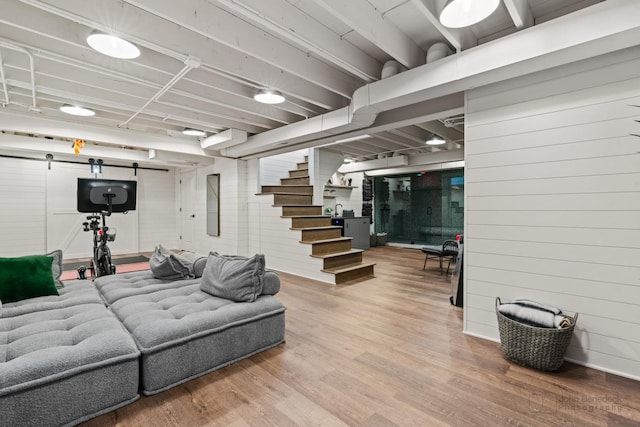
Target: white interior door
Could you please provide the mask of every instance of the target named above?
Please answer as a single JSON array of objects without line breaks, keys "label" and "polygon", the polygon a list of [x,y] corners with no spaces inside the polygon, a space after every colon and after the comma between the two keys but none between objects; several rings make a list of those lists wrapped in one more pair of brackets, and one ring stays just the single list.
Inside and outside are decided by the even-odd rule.
[{"label": "white interior door", "polygon": [[185,172],[180,174],[181,204],[180,210],[181,220],[181,230],[180,241],[181,249],[191,251],[195,251],[195,228],[196,212],[195,208],[196,200],[196,170]]}]

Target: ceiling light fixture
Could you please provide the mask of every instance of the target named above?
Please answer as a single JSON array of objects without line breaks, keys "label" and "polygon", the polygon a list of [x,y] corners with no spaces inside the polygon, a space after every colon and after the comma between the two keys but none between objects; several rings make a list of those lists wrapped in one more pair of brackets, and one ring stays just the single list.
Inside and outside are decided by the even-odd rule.
[{"label": "ceiling light fixture", "polygon": [[446,141],[442,138],[434,134],[431,138],[429,138],[426,142],[427,145],[441,145],[446,143]]},{"label": "ceiling light fixture", "polygon": [[207,135],[205,134],[207,133],[203,131],[198,129],[190,128],[185,128],[182,132],[183,134],[191,136],[197,136],[199,137]]},{"label": "ceiling light fixture", "polygon": [[451,28],[461,28],[470,26],[481,21],[491,15],[498,7],[500,0],[450,0],[443,9],[440,15],[440,22],[445,26]]},{"label": "ceiling light fixture", "polygon": [[125,40],[114,35],[104,33],[96,30],[91,33],[87,38],[88,45],[95,50],[105,55],[121,59],[131,59],[136,58],[141,55],[139,48],[132,43]]},{"label": "ceiling light fixture", "polygon": [[63,104],[59,109],[63,112],[67,114],[78,116],[95,116],[96,112],[88,108],[73,105],[69,104]]},{"label": "ceiling light fixture", "polygon": [[276,90],[266,89],[260,89],[254,96],[255,100],[261,103],[268,104],[277,104],[282,103],[286,100],[282,93]]}]

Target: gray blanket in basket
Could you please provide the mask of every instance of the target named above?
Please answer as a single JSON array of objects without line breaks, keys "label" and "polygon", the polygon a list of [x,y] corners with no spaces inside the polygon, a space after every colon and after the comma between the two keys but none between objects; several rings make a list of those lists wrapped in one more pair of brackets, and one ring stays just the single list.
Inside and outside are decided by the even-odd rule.
[{"label": "gray blanket in basket", "polygon": [[565,328],[571,325],[570,318],[566,317],[558,308],[551,307],[529,300],[518,299],[511,302],[507,302],[499,305],[498,308],[499,312],[512,319],[532,326],[552,328]]}]

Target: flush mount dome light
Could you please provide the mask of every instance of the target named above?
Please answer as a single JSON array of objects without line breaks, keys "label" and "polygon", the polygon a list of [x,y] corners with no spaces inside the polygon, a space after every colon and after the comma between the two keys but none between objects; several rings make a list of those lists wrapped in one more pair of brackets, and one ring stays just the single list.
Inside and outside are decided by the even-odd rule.
[{"label": "flush mount dome light", "polygon": [[95,116],[96,112],[88,108],[73,105],[69,104],[64,104],[60,107],[60,111],[71,115],[80,116]]},{"label": "flush mount dome light", "polygon": [[198,136],[198,137],[207,135],[205,134],[207,133],[203,131],[198,129],[190,128],[185,128],[182,132],[183,134],[191,136]]},{"label": "flush mount dome light", "polygon": [[93,31],[87,38],[87,42],[91,48],[101,53],[115,58],[124,59],[132,59],[140,56],[140,49],[132,43],[113,35],[108,34],[97,31]]},{"label": "flush mount dome light", "polygon": [[446,141],[442,138],[434,134],[431,138],[429,138],[426,142],[427,145],[441,145],[446,143]]},{"label": "flush mount dome light", "polygon": [[491,15],[498,7],[500,0],[450,0],[443,9],[440,15],[440,22],[445,26],[451,28],[461,28],[469,26],[479,22]]},{"label": "flush mount dome light", "polygon": [[254,95],[254,99],[259,102],[267,104],[278,104],[284,102],[285,98],[282,93],[276,90],[266,89],[261,89]]}]

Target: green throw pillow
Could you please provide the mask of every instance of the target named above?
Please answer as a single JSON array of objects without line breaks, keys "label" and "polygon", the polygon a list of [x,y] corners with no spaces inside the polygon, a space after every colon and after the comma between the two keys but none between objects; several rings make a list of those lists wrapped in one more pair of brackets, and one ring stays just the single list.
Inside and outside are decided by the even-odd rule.
[{"label": "green throw pillow", "polygon": [[51,295],[59,295],[58,291],[55,285],[52,269],[53,257],[45,255],[43,256],[27,256],[15,258],[0,258],[0,300],[4,303],[9,303],[35,297]]}]

